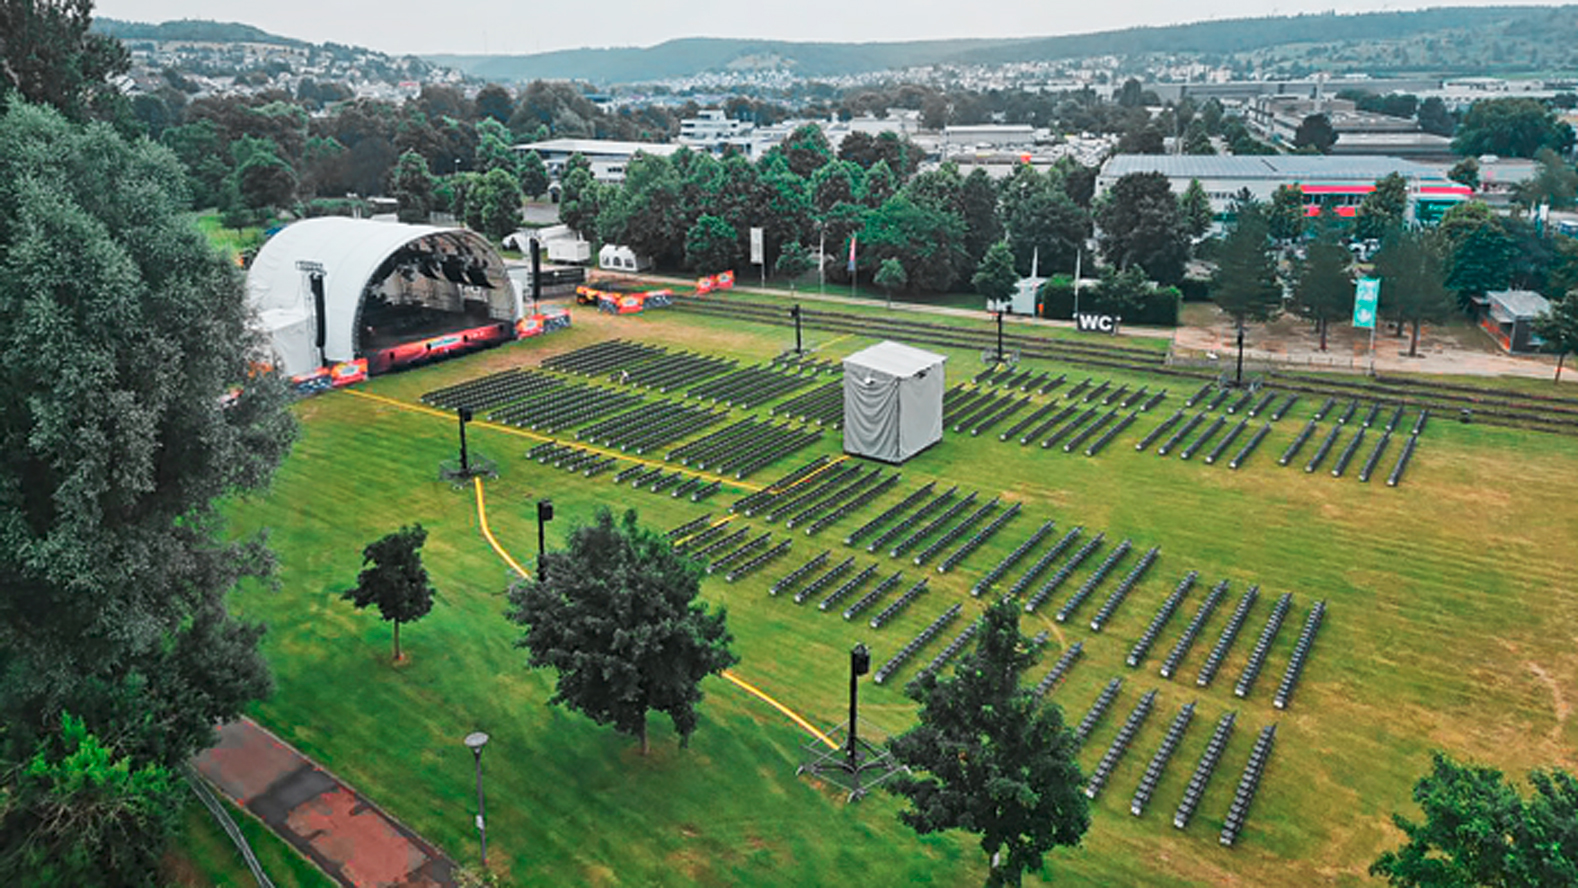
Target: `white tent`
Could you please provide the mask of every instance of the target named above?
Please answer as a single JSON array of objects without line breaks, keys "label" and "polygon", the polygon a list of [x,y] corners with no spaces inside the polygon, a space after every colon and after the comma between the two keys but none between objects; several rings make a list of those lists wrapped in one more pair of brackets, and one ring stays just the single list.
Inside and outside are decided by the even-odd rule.
[{"label": "white tent", "polygon": [[[364,296],[377,290],[387,298],[417,301],[445,310],[461,310],[464,300],[486,300],[490,318],[514,322],[523,315],[520,299],[505,277],[503,261],[485,238],[470,230],[334,217],[301,220],[283,229],[263,245],[250,267],[247,280],[248,299],[271,340],[277,365],[285,376],[295,376],[328,364],[362,357],[361,318]],[[458,261],[462,258],[473,268],[481,268],[490,287],[474,287],[468,279],[443,267],[445,260]],[[322,348],[319,354],[319,302],[313,290],[313,276],[321,276]]]},{"label": "white tent", "polygon": [[945,389],[944,356],[885,340],[844,359],[844,452],[898,464],[942,439],[943,396]]}]

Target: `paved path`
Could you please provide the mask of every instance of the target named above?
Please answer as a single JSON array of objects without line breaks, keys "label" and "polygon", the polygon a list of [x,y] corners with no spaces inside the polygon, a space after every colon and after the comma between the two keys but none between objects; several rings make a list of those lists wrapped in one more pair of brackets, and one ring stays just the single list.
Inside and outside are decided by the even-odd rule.
[{"label": "paved path", "polygon": [[245,808],[346,888],[451,888],[455,865],[436,848],[280,739],[246,718],[220,727],[217,744],[194,758],[196,769],[235,803]]}]

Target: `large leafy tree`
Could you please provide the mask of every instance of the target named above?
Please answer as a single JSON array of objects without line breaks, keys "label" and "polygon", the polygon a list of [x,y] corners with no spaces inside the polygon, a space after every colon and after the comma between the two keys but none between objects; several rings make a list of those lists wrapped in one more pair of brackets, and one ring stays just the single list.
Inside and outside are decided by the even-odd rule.
[{"label": "large leafy tree", "polygon": [[1022,673],[1037,659],[1033,645],[1019,631],[1018,607],[1003,601],[984,613],[974,649],[961,661],[952,678],[929,674],[911,686],[909,692],[920,704],[918,724],[891,742],[892,755],[910,771],[887,785],[911,803],[899,818],[922,835],[959,828],[976,833],[991,862],[987,886],[1020,886],[1023,872],[1042,870],[1045,854],[1056,847],[1077,845],[1091,823],[1076,755],[1078,746],[1055,704],[1040,705],[1032,693],[1019,685]]},{"label": "large leafy tree", "polygon": [[1126,174],[1115,183],[1096,215],[1102,234],[1102,250],[1108,261],[1122,268],[1136,263],[1159,283],[1172,284],[1181,280],[1188,255],[1189,231],[1166,177],[1158,172]]},{"label": "large leafy tree", "polygon": [[399,221],[409,223],[426,223],[434,205],[435,180],[429,171],[427,162],[423,156],[413,151],[409,151],[402,155],[393,173],[391,190],[398,203],[397,214]]},{"label": "large leafy tree", "polygon": [[1037,189],[1016,204],[1012,214],[1006,221],[1010,244],[1018,271],[1028,274],[1037,255],[1040,269],[1074,270],[1077,253],[1083,246],[1090,231],[1090,218],[1088,213],[1077,205],[1059,188],[1051,183]]},{"label": "large leafy tree", "polygon": [[787,161],[791,171],[803,178],[811,176],[815,171],[833,158],[833,152],[821,128],[815,124],[805,124],[794,130],[776,150],[780,151]]},{"label": "large leafy tree", "polygon": [[435,592],[421,557],[421,549],[427,538],[427,531],[419,524],[405,526],[367,545],[363,550],[363,568],[358,575],[357,584],[341,595],[359,610],[371,606],[377,607],[383,620],[393,623],[393,658],[397,663],[403,656],[400,648],[399,631],[402,624],[416,621],[431,611]]},{"label": "large leafy tree", "polygon": [[603,206],[608,202],[609,196],[604,185],[596,181],[587,169],[573,169],[563,177],[559,214],[560,220],[584,238],[593,239],[599,236],[597,225]]},{"label": "large leafy tree", "polygon": [[1296,279],[1292,292],[1294,308],[1301,317],[1316,323],[1321,351],[1327,351],[1329,322],[1345,317],[1352,311],[1354,299],[1354,284],[1350,269],[1351,255],[1341,242],[1334,226],[1325,226],[1307,249],[1306,258],[1297,266]]},{"label": "large leafy tree", "polygon": [[1299,148],[1312,148],[1327,155],[1338,140],[1338,134],[1327,115],[1322,112],[1306,116],[1300,123],[1295,132],[1294,145]]},{"label": "large leafy tree", "polygon": [[[637,252],[661,262],[673,262],[681,257],[685,232],[679,225],[684,221],[681,211],[681,181],[668,158],[638,152],[627,165],[625,182],[603,206],[597,218],[598,235],[606,242],[628,245]],[[740,205],[728,195],[720,196],[716,215],[729,220]],[[742,191],[731,196],[743,201],[748,192]]]},{"label": "large leafy tree", "polygon": [[702,274],[711,274],[732,268],[739,258],[738,235],[734,227],[720,217],[704,213],[688,231],[685,238],[685,255],[687,264]]},{"label": "large leafy tree", "polygon": [[1531,772],[1528,778],[1534,793],[1527,799],[1496,770],[1456,762],[1441,752],[1432,753],[1432,770],[1415,784],[1413,795],[1425,818],[1417,822],[1395,814],[1392,820],[1408,839],[1397,851],[1386,851],[1370,866],[1370,874],[1384,878],[1394,888],[1498,888],[1505,886],[1556,888],[1578,883],[1578,780],[1561,769]]},{"label": "large leafy tree", "polygon": [[1382,281],[1379,309],[1383,317],[1411,327],[1410,356],[1416,356],[1422,323],[1446,320],[1454,310],[1454,304],[1446,285],[1446,264],[1438,236],[1432,232],[1398,230],[1388,237],[1374,260],[1375,273]]},{"label": "large leafy tree", "polygon": [[991,245],[1001,240],[1003,235],[1003,225],[998,212],[998,195],[996,187],[989,175],[977,166],[969,175],[964,177],[960,188],[958,210],[966,227],[964,248],[971,263],[979,263]]},{"label": "large leafy tree", "polygon": [[1548,147],[1541,147],[1535,154],[1536,166],[1535,175],[1529,179],[1515,184],[1513,197],[1516,202],[1531,209],[1546,203],[1553,208],[1563,208],[1572,206],[1578,198],[1578,174],[1568,162]]},{"label": "large leafy tree", "polygon": [[496,168],[483,175],[471,177],[472,183],[465,193],[464,218],[468,225],[499,241],[520,226],[522,197],[515,174],[500,168]]},{"label": "large leafy tree", "polygon": [[1490,154],[1508,157],[1532,158],[1541,147],[1564,153],[1574,145],[1574,132],[1571,126],[1559,119],[1553,109],[1537,99],[1520,97],[1479,100],[1472,104],[1457,126],[1452,148],[1458,155],[1475,156]]},{"label": "large leafy tree", "polygon": [[1473,298],[1490,290],[1505,288],[1510,282],[1514,242],[1503,227],[1500,216],[1482,201],[1470,201],[1456,205],[1445,214],[1436,228],[1447,252],[1447,285],[1457,293],[1460,307],[1468,309]]},{"label": "large leafy tree", "polygon": [[1555,382],[1559,381],[1566,355],[1578,351],[1578,291],[1569,291],[1560,298],[1551,300],[1551,309],[1534,320],[1534,332],[1546,341],[1546,347],[1558,355],[1558,362],[1555,374]]},{"label": "large leafy tree", "polygon": [[684,746],[697,727],[702,678],[718,673],[736,662],[723,608],[713,611],[697,600],[703,568],[696,560],[679,555],[661,534],[641,526],[633,509],[617,522],[607,508],[598,511],[592,523],[574,528],[565,549],[545,552],[539,576],[511,587],[509,618],[526,630],[516,645],[527,649],[532,668],[553,667],[559,674],[550,704],[563,704],[625,734],[639,738],[643,754],[648,751],[647,716],[652,710],[668,715]]},{"label": "large leafy tree", "polygon": [[954,212],[943,212],[918,205],[901,193],[866,215],[859,239],[862,262],[880,267],[888,258],[898,260],[907,274],[908,289],[945,292],[952,286],[963,263],[964,224]]},{"label": "large leafy tree", "polygon": [[1304,234],[1308,219],[1306,215],[1303,194],[1297,185],[1282,185],[1275,190],[1266,211],[1270,234],[1273,239],[1284,242],[1296,240]]},{"label": "large leafy tree", "polygon": [[25,101],[53,106],[72,121],[110,117],[123,99],[110,79],[129,70],[130,55],[117,39],[91,32],[93,0],[0,0],[0,101],[15,93]]},{"label": "large leafy tree", "polygon": [[1376,182],[1375,189],[1365,196],[1357,209],[1355,233],[1361,238],[1380,239],[1402,224],[1408,205],[1408,183],[1399,173],[1391,173]]},{"label": "large leafy tree", "polygon": [[[271,689],[267,668],[256,648],[263,629],[230,617],[223,596],[244,576],[267,576],[272,562],[259,539],[225,540],[220,498],[265,488],[295,435],[282,381],[258,365],[268,346],[251,327],[241,277],[190,225],[181,166],[167,150],[145,140],[127,144],[106,125],[76,126],[51,110],[17,101],[0,114],[0,414],[0,724],[0,759],[16,764],[62,730],[62,712],[70,711],[137,769],[149,764],[173,767],[213,740],[213,728]],[[0,770],[0,795],[18,791],[19,769]],[[136,834],[121,840],[162,846],[162,835]],[[13,810],[0,805],[0,835],[8,836]],[[68,839],[76,825],[64,819],[55,824]]]}]

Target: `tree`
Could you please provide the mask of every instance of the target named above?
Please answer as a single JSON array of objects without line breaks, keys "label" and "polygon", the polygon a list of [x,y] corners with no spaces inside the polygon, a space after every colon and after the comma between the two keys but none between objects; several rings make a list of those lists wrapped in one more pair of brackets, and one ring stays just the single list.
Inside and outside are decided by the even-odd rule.
[{"label": "tree", "polygon": [[539,576],[511,587],[509,619],[526,630],[515,646],[527,648],[531,668],[553,667],[559,674],[550,704],[562,704],[620,732],[639,738],[643,755],[648,751],[647,712],[656,711],[668,715],[684,747],[699,723],[695,709],[703,698],[700,683],[704,676],[718,674],[739,660],[731,651],[724,607],[714,612],[697,600],[703,568],[696,560],[680,555],[662,535],[639,525],[634,509],[626,512],[618,524],[609,509],[599,508],[592,523],[572,529],[565,549],[545,552]]},{"label": "tree", "polygon": [[1474,298],[1492,290],[1505,288],[1509,284],[1514,250],[1512,241],[1503,226],[1500,216],[1482,201],[1468,201],[1454,206],[1445,213],[1436,229],[1447,252],[1447,285],[1457,292],[1460,307],[1468,311]]},{"label": "tree", "polygon": [[342,598],[351,602],[359,610],[372,605],[378,607],[382,620],[393,623],[394,662],[403,659],[399,639],[400,624],[417,621],[431,611],[435,591],[421,558],[421,549],[427,538],[427,531],[419,524],[404,526],[363,548],[363,568],[358,575],[357,585],[341,594]]},{"label": "tree", "polygon": [[1108,261],[1122,268],[1138,263],[1154,280],[1169,285],[1181,280],[1188,255],[1189,233],[1165,175],[1152,172],[1125,175],[1114,184],[1096,215],[1102,234],[1102,250]]},{"label": "tree", "polygon": [[1326,351],[1329,323],[1349,315],[1353,309],[1354,285],[1350,270],[1351,254],[1339,240],[1335,226],[1327,225],[1308,247],[1306,257],[1298,266],[1292,291],[1294,308],[1300,316],[1316,323],[1320,341],[1320,351]]},{"label": "tree", "polygon": [[1478,190],[1480,183],[1480,167],[1477,157],[1466,157],[1455,164],[1447,173],[1449,179],[1464,185],[1473,190]]},{"label": "tree", "polygon": [[537,150],[529,150],[520,158],[519,169],[519,180],[522,193],[529,198],[536,199],[548,191],[550,181],[546,166]]},{"label": "tree", "polygon": [[1303,235],[1307,222],[1303,193],[1297,185],[1281,185],[1274,191],[1270,204],[1266,209],[1268,223],[1271,237],[1278,242],[1290,242],[1298,239]]},{"label": "tree", "polygon": [[1186,229],[1192,238],[1200,238],[1209,232],[1214,218],[1209,197],[1198,179],[1192,179],[1179,200],[1180,210]]},{"label": "tree", "polygon": [[1386,851],[1370,866],[1370,875],[1382,877],[1394,888],[1497,888],[1504,886],[1551,888],[1578,883],[1578,833],[1572,825],[1578,820],[1578,780],[1561,769],[1529,773],[1534,792],[1527,800],[1497,770],[1457,763],[1443,753],[1434,752],[1431,772],[1416,782],[1412,795],[1424,814],[1423,822],[1415,822],[1395,813],[1392,820],[1408,839],[1398,851]]},{"label": "tree", "polygon": [[1402,224],[1409,200],[1407,182],[1399,173],[1391,173],[1376,182],[1375,189],[1364,197],[1357,210],[1355,232],[1360,238],[1379,239],[1386,237],[1388,233]]},{"label": "tree", "polygon": [[[489,118],[501,124],[507,124],[514,112],[514,98],[505,87],[489,82],[478,92],[474,101],[475,112],[479,118]],[[452,113],[448,116],[460,117],[460,115]]]},{"label": "tree", "polygon": [[1238,214],[1234,227],[1222,244],[1218,253],[1218,266],[1211,280],[1211,298],[1222,311],[1233,318],[1237,329],[1238,357],[1237,379],[1241,381],[1244,327],[1247,321],[1265,322],[1275,317],[1282,308],[1282,288],[1277,278],[1275,262],[1269,250],[1269,225],[1262,213],[1253,208],[1244,208]]},{"label": "tree", "polygon": [[484,233],[495,241],[501,240],[519,227],[521,220],[521,207],[522,197],[514,173],[496,168],[479,177],[473,176],[473,183],[465,190],[464,205],[464,218],[468,226]]},{"label": "tree", "polygon": [[1206,127],[1205,121],[1199,117],[1195,117],[1186,127],[1183,138],[1183,153],[1191,155],[1213,155],[1217,153]]},{"label": "tree", "polygon": [[774,274],[793,281],[817,266],[817,262],[807,248],[798,241],[792,241],[782,248],[774,265]]},{"label": "tree", "polygon": [[1574,132],[1570,125],[1558,119],[1554,111],[1538,99],[1516,97],[1488,99],[1473,102],[1458,125],[1451,149],[1459,155],[1472,156],[1491,154],[1506,157],[1532,158],[1541,147],[1564,153],[1574,145]]},{"label": "tree", "polygon": [[983,168],[977,167],[964,177],[960,189],[958,209],[966,228],[964,249],[971,263],[979,263],[991,245],[1002,239],[1003,227],[998,211],[998,196],[995,184]]},{"label": "tree", "polygon": [[947,679],[930,672],[907,690],[920,704],[917,725],[891,741],[893,757],[909,770],[887,785],[911,803],[899,818],[922,835],[959,828],[979,834],[982,849],[991,860],[987,886],[1019,886],[1024,872],[1042,870],[1045,853],[1056,847],[1077,845],[1091,823],[1077,756],[1078,746],[1057,705],[1038,701],[1032,692],[1020,686],[1020,676],[1037,659],[1034,645],[1019,632],[1018,606],[1001,601],[983,614],[975,646]]},{"label": "tree", "polygon": [[1578,172],[1554,151],[1547,147],[1541,147],[1535,154],[1536,172],[1533,177],[1514,186],[1513,200],[1531,210],[1545,203],[1554,208],[1563,208],[1572,206],[1578,198]]},{"label": "tree", "polygon": [[121,95],[111,80],[130,69],[130,55],[116,38],[92,32],[92,0],[5,0],[0,3],[0,106],[13,92],[28,102],[51,105],[72,121],[107,118]]},{"label": "tree", "polygon": [[[868,265],[882,266],[889,259],[896,260],[905,272],[908,289],[946,293],[964,265],[964,224],[955,213],[938,211],[917,205],[903,194],[899,194],[865,215],[859,238],[859,246]],[[905,288],[905,283],[896,283],[898,287]]]},{"label": "tree", "polygon": [[1417,113],[1417,121],[1424,132],[1442,136],[1451,137],[1457,128],[1457,121],[1440,97],[1428,97],[1420,103]]},{"label": "tree", "polygon": [[1077,253],[1082,248],[1090,231],[1089,214],[1072,202],[1062,190],[1049,183],[1037,188],[1015,204],[1005,219],[1016,268],[1027,275],[1037,254],[1042,269],[1074,269]]},{"label": "tree", "polygon": [[409,151],[400,156],[399,164],[393,172],[392,192],[397,201],[397,216],[399,221],[407,223],[426,223],[433,208],[435,183],[424,158],[415,152]]},{"label": "tree", "polygon": [[[0,115],[0,392],[0,488],[0,644],[8,665],[0,676],[0,761],[21,763],[48,741],[69,757],[62,714],[69,711],[137,772],[148,765],[175,767],[214,739],[213,727],[269,692],[272,683],[256,645],[264,629],[230,616],[223,598],[242,577],[267,577],[273,565],[261,538],[228,539],[220,501],[264,489],[295,435],[283,380],[251,363],[269,348],[252,325],[241,275],[191,225],[179,163],[169,151],[144,139],[128,144],[106,125],[74,126],[53,110],[12,100]],[[28,810],[0,804],[0,860],[23,860],[13,841]],[[25,770],[7,767],[0,775],[0,797],[22,798]],[[89,839],[86,822],[59,821],[65,839]],[[158,849],[163,836],[138,834],[116,840]],[[41,884],[37,872],[5,884]]]},{"label": "tree", "polygon": [[1020,277],[1014,268],[1014,256],[1006,243],[1000,242],[989,248],[978,269],[972,277],[971,282],[977,292],[990,301],[998,301],[1006,299],[1012,295]]},{"label": "tree", "polygon": [[1299,148],[1312,147],[1322,154],[1328,154],[1339,137],[1328,116],[1323,113],[1309,114],[1301,121],[1295,132],[1294,145]]},{"label": "tree", "polygon": [[583,168],[567,172],[563,178],[559,211],[560,220],[584,238],[593,239],[598,238],[597,220],[607,199],[603,185],[595,181],[591,173]]},{"label": "tree", "polygon": [[1165,153],[1165,141],[1162,131],[1152,123],[1147,121],[1125,131],[1114,149],[1118,154],[1141,154],[1158,155]]},{"label": "tree", "polygon": [[119,757],[86,727],[82,719],[63,712],[57,737],[40,741],[36,753],[16,769],[20,772],[10,797],[5,800],[5,817],[0,823],[0,846],[8,852],[0,856],[0,876],[6,883],[103,888],[155,885],[165,839],[174,832],[182,805],[183,788],[168,768],[150,763],[134,768],[129,757]]},{"label": "tree", "polygon": [[1559,356],[1554,381],[1559,383],[1565,356],[1578,350],[1578,291],[1569,291],[1561,297],[1550,301],[1550,310],[1534,319],[1534,333],[1546,341],[1546,348]]},{"label": "tree", "polygon": [[833,158],[833,152],[821,128],[815,124],[808,123],[797,128],[785,139],[780,148],[789,165],[790,170],[803,178],[808,178],[818,169]]},{"label": "tree", "polygon": [[702,274],[711,274],[732,268],[739,258],[738,235],[735,228],[722,218],[704,213],[686,233],[684,249],[687,264]]},{"label": "tree", "polygon": [[1417,356],[1417,347],[1422,323],[1444,320],[1453,311],[1453,303],[1445,282],[1445,262],[1434,235],[1422,231],[1398,230],[1389,236],[1374,259],[1375,275],[1383,280],[1379,305],[1382,316],[1401,324],[1410,324],[1412,330],[1409,357]]},{"label": "tree", "polygon": [[884,259],[873,278],[873,284],[884,289],[891,305],[893,289],[904,289],[908,282],[908,275],[902,262],[896,258]]}]

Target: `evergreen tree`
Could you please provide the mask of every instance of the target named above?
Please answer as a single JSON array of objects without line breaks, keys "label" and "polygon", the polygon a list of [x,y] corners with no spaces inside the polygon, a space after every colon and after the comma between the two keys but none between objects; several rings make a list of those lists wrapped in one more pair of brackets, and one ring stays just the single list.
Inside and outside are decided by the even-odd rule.
[{"label": "evergreen tree", "polygon": [[1403,223],[1409,199],[1407,182],[1399,173],[1391,173],[1376,182],[1375,189],[1364,197],[1357,210],[1355,231],[1359,237],[1369,239],[1382,239]]},{"label": "evergreen tree", "polygon": [[1005,300],[1012,295],[1020,277],[1014,268],[1014,259],[1011,251],[1006,243],[1000,242],[989,248],[978,269],[971,279],[971,283],[979,294],[991,301]]},{"label": "evergreen tree", "polygon": [[426,223],[435,203],[435,182],[428,168],[427,162],[420,154],[409,150],[401,156],[393,175],[392,192],[397,201],[397,216],[399,221],[407,223]]},{"label": "evergreen tree", "polygon": [[1327,350],[1329,323],[1352,314],[1354,299],[1354,282],[1350,271],[1351,255],[1341,242],[1334,226],[1326,226],[1307,249],[1307,257],[1298,265],[1293,292],[1293,306],[1300,316],[1316,323],[1322,352]]},{"label": "evergreen tree", "polygon": [[537,150],[529,150],[520,158],[519,173],[521,190],[528,198],[536,199],[548,191],[550,182],[546,166]]},{"label": "evergreen tree", "polygon": [[1304,233],[1307,222],[1303,194],[1297,185],[1281,185],[1274,192],[1270,204],[1266,209],[1270,235],[1275,240],[1281,242],[1290,242],[1299,239]]},{"label": "evergreen tree", "polygon": [[1422,323],[1446,320],[1453,310],[1453,303],[1445,282],[1445,262],[1433,234],[1419,231],[1399,230],[1388,238],[1374,259],[1375,274],[1382,280],[1379,308],[1382,316],[1399,324],[1410,324],[1412,332],[1408,356],[1415,357]]},{"label": "evergreen tree", "polygon": [[680,554],[660,534],[640,526],[632,509],[617,524],[608,508],[600,508],[592,524],[575,527],[564,550],[545,552],[539,577],[515,585],[509,592],[509,619],[525,629],[516,646],[528,649],[531,668],[553,667],[558,673],[551,705],[563,704],[599,723],[640,739],[643,755],[648,751],[647,715],[651,710],[667,714],[685,746],[698,724],[696,708],[703,698],[700,681],[720,672],[739,660],[731,651],[725,609],[712,610],[698,600],[702,565]]},{"label": "evergreen tree", "polygon": [[1263,322],[1274,318],[1282,309],[1282,288],[1277,278],[1275,261],[1269,250],[1269,225],[1263,214],[1251,206],[1239,210],[1233,229],[1224,241],[1218,253],[1218,266],[1211,280],[1211,298],[1223,312],[1233,318],[1237,329],[1238,353],[1238,380],[1242,377],[1243,341],[1245,324],[1249,321]]},{"label": "evergreen tree", "polygon": [[984,613],[974,649],[960,662],[951,678],[929,673],[907,690],[920,704],[917,725],[891,741],[891,752],[908,771],[886,785],[911,803],[899,818],[922,835],[960,828],[980,835],[980,845],[991,861],[987,886],[1019,886],[1024,872],[1042,870],[1045,854],[1057,846],[1076,846],[1091,825],[1077,757],[1078,747],[1056,704],[1040,702],[1019,683],[1022,673],[1037,659],[1033,646],[1019,631],[1019,607],[1010,601],[996,604]]},{"label": "evergreen tree", "polygon": [[342,593],[342,598],[351,602],[358,609],[376,605],[383,620],[393,623],[394,660],[398,663],[403,657],[400,647],[399,634],[401,624],[417,621],[432,609],[434,591],[421,558],[421,549],[427,539],[427,532],[419,523],[391,533],[363,548],[363,568],[359,574],[356,586]]},{"label": "evergreen tree", "polygon": [[1188,233],[1194,238],[1199,239],[1209,232],[1214,216],[1208,195],[1198,179],[1192,179],[1179,200],[1180,210]]}]

